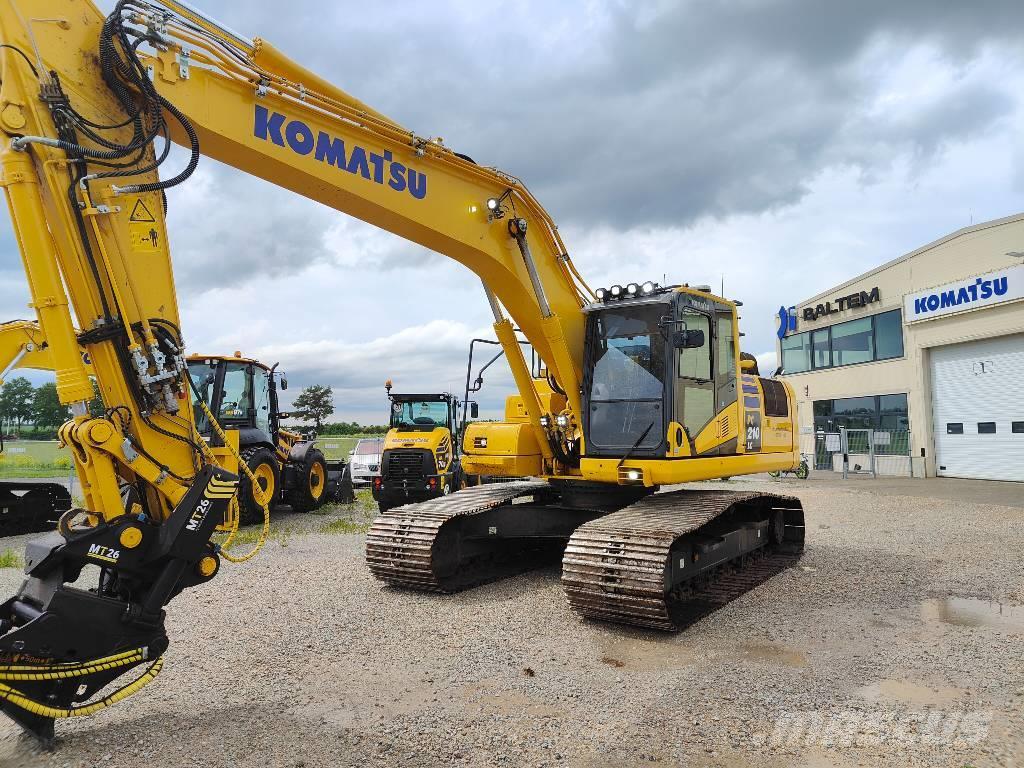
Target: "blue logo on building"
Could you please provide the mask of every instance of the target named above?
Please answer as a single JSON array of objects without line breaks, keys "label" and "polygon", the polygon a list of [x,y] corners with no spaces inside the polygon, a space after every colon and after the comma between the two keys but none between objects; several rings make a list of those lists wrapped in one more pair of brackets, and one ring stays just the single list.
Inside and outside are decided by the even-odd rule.
[{"label": "blue logo on building", "polygon": [[372,152],[354,144],[347,147],[344,140],[321,131],[315,135],[312,129],[300,120],[288,120],[285,115],[271,111],[260,105],[255,105],[254,137],[282,147],[286,146],[294,153],[305,156],[312,155],[316,160],[378,184],[387,186],[396,192],[408,192],[414,199],[424,199],[427,193],[427,175],[394,160],[393,153],[387,150],[380,153]]},{"label": "blue logo on building", "polygon": [[976,278],[974,282],[914,298],[914,316],[949,308],[1006,295],[1008,289],[1008,278],[1004,274],[991,279]]},{"label": "blue logo on building", "polygon": [[796,309],[793,305],[787,309],[785,306],[780,306],[778,313],[779,321],[777,332],[779,339],[783,339],[787,333],[796,331],[797,327],[797,316]]}]

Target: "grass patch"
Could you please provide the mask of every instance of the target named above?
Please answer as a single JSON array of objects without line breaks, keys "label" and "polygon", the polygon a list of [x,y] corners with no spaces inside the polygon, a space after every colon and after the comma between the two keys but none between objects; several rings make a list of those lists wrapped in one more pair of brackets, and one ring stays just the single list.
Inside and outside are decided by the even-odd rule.
[{"label": "grass patch", "polygon": [[371,521],[358,521],[344,518],[340,518],[327,523],[321,527],[321,532],[329,534],[354,534],[365,533],[370,529]]},{"label": "grass patch", "polygon": [[368,490],[356,490],[356,503],[349,505],[332,505],[326,509],[339,516],[321,526],[321,532],[328,534],[355,534],[366,533],[369,529],[373,519],[378,515],[378,507],[372,496],[372,492]]},{"label": "grass patch", "polygon": [[14,568],[21,569],[25,565],[21,553],[11,549],[6,549],[2,552],[0,552],[0,568]]},{"label": "grass patch", "polygon": [[66,476],[72,471],[73,463],[70,452],[66,449],[59,448],[56,441],[12,441],[5,442],[3,451],[0,455],[0,478],[24,477],[29,478],[61,477]]},{"label": "grass patch", "polygon": [[349,452],[353,449],[360,438],[348,436],[318,436],[316,440],[317,446],[324,454],[326,458],[330,460],[343,459],[347,460]]}]

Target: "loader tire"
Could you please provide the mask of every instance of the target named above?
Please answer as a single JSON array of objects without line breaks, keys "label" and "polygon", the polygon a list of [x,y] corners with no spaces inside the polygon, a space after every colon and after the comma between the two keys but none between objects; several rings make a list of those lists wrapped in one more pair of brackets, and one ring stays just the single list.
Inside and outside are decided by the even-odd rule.
[{"label": "loader tire", "polygon": [[[277,500],[280,484],[280,468],[275,453],[268,448],[261,446],[253,446],[242,451],[241,456],[256,478],[265,495],[269,495],[271,505]],[[240,478],[239,489],[240,522],[244,524],[260,523],[263,519],[263,508],[254,496],[251,482],[246,474],[242,473]]]},{"label": "loader tire", "polygon": [[307,512],[314,511],[320,507],[326,499],[327,483],[327,466],[323,453],[317,449],[311,448],[306,454],[304,460],[295,467],[296,486],[287,492],[285,500],[291,507],[294,512]]}]

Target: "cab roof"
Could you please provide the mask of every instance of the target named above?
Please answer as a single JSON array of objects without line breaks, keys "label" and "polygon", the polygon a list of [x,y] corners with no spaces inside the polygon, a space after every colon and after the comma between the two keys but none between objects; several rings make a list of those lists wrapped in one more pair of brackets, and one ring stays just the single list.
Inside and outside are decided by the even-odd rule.
[{"label": "cab roof", "polygon": [[257,366],[269,371],[270,367],[260,361],[240,355],[238,352],[233,355],[213,355],[191,354],[186,357],[188,362],[232,362],[250,364]]},{"label": "cab roof", "polygon": [[394,393],[388,395],[391,400],[396,401],[405,402],[409,401],[448,402],[453,396],[448,393],[409,394],[398,394]]}]

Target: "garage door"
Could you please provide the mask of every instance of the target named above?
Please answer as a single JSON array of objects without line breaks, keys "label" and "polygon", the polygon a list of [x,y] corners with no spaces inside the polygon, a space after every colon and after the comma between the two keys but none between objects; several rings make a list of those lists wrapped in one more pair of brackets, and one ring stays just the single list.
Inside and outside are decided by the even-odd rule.
[{"label": "garage door", "polygon": [[1024,335],[1014,335],[989,340],[939,347],[931,350],[931,374],[937,474],[941,476],[1002,480],[1024,481],[1024,390],[1021,383],[1024,372]]}]

